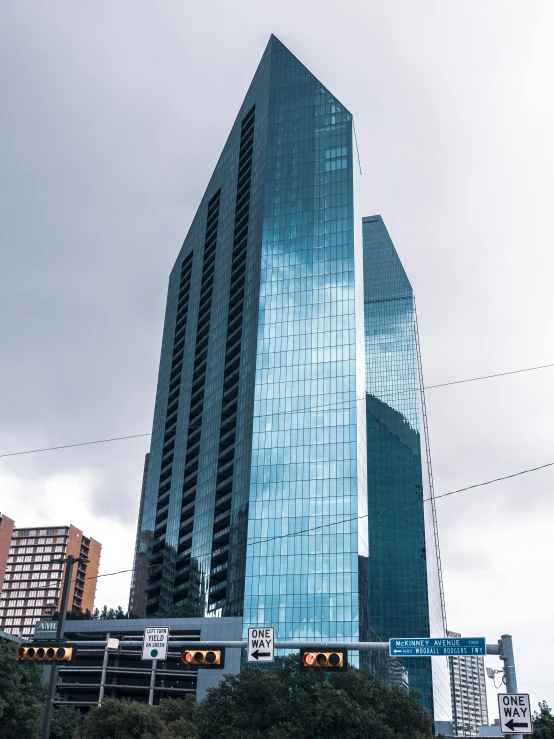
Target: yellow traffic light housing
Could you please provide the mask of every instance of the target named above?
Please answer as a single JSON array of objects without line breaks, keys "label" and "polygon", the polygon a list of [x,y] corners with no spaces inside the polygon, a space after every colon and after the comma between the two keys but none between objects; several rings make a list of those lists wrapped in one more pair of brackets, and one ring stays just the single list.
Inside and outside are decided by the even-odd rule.
[{"label": "yellow traffic light housing", "polygon": [[224,665],[224,650],[220,649],[204,650],[196,650],[190,649],[184,651],[182,654],[182,661],[189,666],[214,667],[220,670]]},{"label": "yellow traffic light housing", "polygon": [[337,650],[328,652],[305,650],[301,650],[301,654],[302,666],[306,668],[317,668],[339,670],[343,670],[347,669],[347,650]]},{"label": "yellow traffic light housing", "polygon": [[28,644],[30,645],[20,646],[18,650],[18,659],[26,661],[66,662],[72,660],[76,650],[72,647],[35,644]]}]

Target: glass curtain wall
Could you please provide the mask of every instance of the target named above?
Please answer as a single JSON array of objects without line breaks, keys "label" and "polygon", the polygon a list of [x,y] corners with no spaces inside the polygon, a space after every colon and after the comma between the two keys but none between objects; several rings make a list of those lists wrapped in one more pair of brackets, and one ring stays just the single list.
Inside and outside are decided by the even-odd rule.
[{"label": "glass curtain wall", "polygon": [[359,166],[353,143],[351,114],[283,47],[276,45],[272,57],[261,268],[244,614],[244,629],[251,625],[274,625],[277,639],[320,639],[357,640],[364,635],[359,606],[359,556],[367,557],[367,536],[366,514],[365,417],[357,413],[356,397],[363,397],[363,305],[362,281],[355,279],[355,262],[361,262],[361,232],[355,229],[356,215],[353,168]]},{"label": "glass curtain wall", "polygon": [[[424,483],[428,468],[422,469],[422,452],[420,430],[420,392],[415,307],[412,288],[380,215],[363,218],[364,262],[364,290],[368,473],[370,626],[380,638],[430,636],[430,610],[441,615],[440,623],[433,622],[433,636],[444,635],[441,601],[435,602],[440,590],[435,566],[436,554],[434,543],[426,542],[426,518],[432,517],[432,511],[424,509]],[[442,720],[448,720],[448,703],[444,707],[440,673],[434,684],[431,658],[405,659],[410,687],[422,693],[422,703],[433,716],[438,709]],[[448,676],[445,672],[444,681],[448,686]]]}]

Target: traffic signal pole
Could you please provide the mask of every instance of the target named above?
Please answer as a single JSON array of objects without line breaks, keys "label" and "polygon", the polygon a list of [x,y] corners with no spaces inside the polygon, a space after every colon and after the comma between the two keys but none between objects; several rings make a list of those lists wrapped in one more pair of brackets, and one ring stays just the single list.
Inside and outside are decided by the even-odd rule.
[{"label": "traffic signal pole", "polygon": [[[69,599],[70,586],[71,584],[74,564],[79,561],[85,561],[85,557],[76,557],[70,555],[66,558],[61,558],[53,561],[57,563],[67,563],[67,565],[63,587],[60,612],[56,633],[56,641],[59,642],[63,639]],[[41,739],[49,739],[55,693],[57,684],[58,674],[58,666],[55,662],[51,664],[51,668],[42,729]]]},{"label": "traffic signal pole", "polygon": [[504,673],[507,693],[517,693],[517,683],[513,647],[511,635],[502,635],[500,645],[501,643],[501,650],[500,657],[504,662]]},{"label": "traffic signal pole", "polygon": [[156,674],[157,660],[153,658],[152,662],[150,682],[149,693],[149,697],[148,701],[149,705],[154,705],[154,693]]},{"label": "traffic signal pole", "polygon": [[[513,694],[518,692],[512,637],[511,635],[506,634],[501,636],[499,641],[500,653],[500,658],[504,663],[504,678],[506,686],[506,694]],[[517,739],[522,739],[522,734],[512,734]]]}]

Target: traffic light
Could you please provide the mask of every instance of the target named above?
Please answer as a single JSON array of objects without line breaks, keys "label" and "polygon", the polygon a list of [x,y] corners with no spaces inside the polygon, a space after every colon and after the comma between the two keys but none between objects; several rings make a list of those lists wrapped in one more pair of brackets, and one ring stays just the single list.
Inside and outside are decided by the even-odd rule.
[{"label": "traffic light", "polygon": [[305,650],[301,650],[301,654],[302,666],[306,668],[318,668],[340,670],[346,670],[348,665],[347,660],[347,650],[338,650],[327,652]]},{"label": "traffic light", "polygon": [[190,666],[213,667],[220,669],[224,666],[224,650],[220,649],[213,649],[211,650],[185,650],[182,654],[182,659],[185,664]]},{"label": "traffic light", "polygon": [[60,662],[71,661],[76,650],[72,647],[68,647],[34,644],[24,645],[18,648],[18,657],[20,660],[35,661]]}]

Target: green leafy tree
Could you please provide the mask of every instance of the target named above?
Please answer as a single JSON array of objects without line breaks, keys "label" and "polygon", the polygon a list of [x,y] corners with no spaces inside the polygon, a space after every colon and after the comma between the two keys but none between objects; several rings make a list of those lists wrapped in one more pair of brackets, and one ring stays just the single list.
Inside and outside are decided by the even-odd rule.
[{"label": "green leafy tree", "polygon": [[75,735],[79,739],[168,739],[168,735],[156,707],[130,700],[121,700],[105,699],[100,707],[92,708],[85,716]]},{"label": "green leafy tree", "polygon": [[65,707],[54,710],[52,717],[50,735],[50,739],[72,739],[76,730],[82,722],[83,718],[82,714],[76,709],[72,707]]},{"label": "green leafy tree", "polygon": [[164,618],[168,617],[173,618],[190,618],[197,617],[198,613],[197,608],[193,605],[189,604],[185,604],[174,609],[168,612],[160,613],[156,615],[156,618]]},{"label": "green leafy tree", "polygon": [[551,709],[546,701],[539,701],[539,711],[534,713],[532,718],[533,726],[534,739],[554,739],[554,716]]},{"label": "green leafy tree", "polygon": [[190,695],[182,699],[177,699],[165,698],[160,704],[158,708],[158,713],[166,730],[168,738],[183,739],[196,739],[196,714],[197,704],[194,696]]},{"label": "green leafy tree", "polygon": [[36,739],[40,737],[46,690],[46,686],[43,680],[43,668],[37,664],[19,662],[17,658],[17,643],[0,639],[0,734],[3,739]]},{"label": "green leafy tree", "polygon": [[333,739],[344,736],[351,739],[431,739],[432,721],[428,714],[416,701],[416,694],[407,694],[399,688],[389,690],[366,671],[351,668],[347,671],[326,674],[318,670],[305,670],[301,668],[299,656],[295,655],[286,659],[281,667],[270,669],[244,668],[239,675],[227,675],[206,697],[197,707],[195,717],[199,739],[256,739],[264,737],[271,739]]},{"label": "green leafy tree", "polygon": [[[193,696],[182,699],[164,699],[158,707],[129,700],[104,699],[101,708],[94,707],[86,714],[76,732],[71,736],[77,739],[197,739],[195,724],[196,701]],[[66,739],[61,735],[58,739]]]},{"label": "green leafy tree", "polygon": [[138,617],[128,611],[124,611],[122,607],[118,606],[116,609],[107,607],[105,604],[100,612],[96,607],[88,617],[93,620],[120,619],[133,619]]},{"label": "green leafy tree", "polygon": [[[70,611],[66,611],[66,620],[91,620],[93,617],[89,609],[87,609],[83,612],[81,608],[75,607]],[[49,619],[59,621],[60,615],[59,611],[55,611]]]}]

